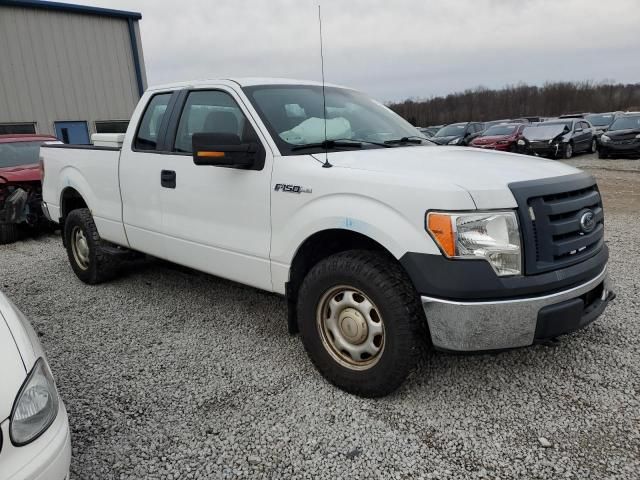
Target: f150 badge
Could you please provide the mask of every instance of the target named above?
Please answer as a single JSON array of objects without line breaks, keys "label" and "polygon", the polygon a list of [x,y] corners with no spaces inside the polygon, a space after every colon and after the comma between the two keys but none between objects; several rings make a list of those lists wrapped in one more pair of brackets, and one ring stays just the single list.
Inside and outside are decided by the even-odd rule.
[{"label": "f150 badge", "polygon": [[312,190],[313,189],[297,185],[287,184],[283,184],[279,183],[274,186],[274,191],[278,192],[279,191],[289,193],[294,193],[298,194],[303,193],[312,193]]}]

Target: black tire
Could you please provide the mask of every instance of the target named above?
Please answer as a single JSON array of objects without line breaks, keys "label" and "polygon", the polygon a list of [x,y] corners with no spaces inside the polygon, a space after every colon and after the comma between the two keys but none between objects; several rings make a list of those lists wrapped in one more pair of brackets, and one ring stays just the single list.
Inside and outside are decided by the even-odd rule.
[{"label": "black tire", "polygon": [[[78,278],[86,284],[97,284],[110,279],[116,274],[119,263],[114,256],[107,253],[100,247],[102,243],[90,211],[85,208],[74,210],[69,213],[65,220],[63,233],[65,241],[64,242],[72,269]],[[78,247],[74,245],[75,241],[74,236],[81,233],[84,238],[88,251],[84,265],[78,251]]]},{"label": "black tire", "polygon": [[562,158],[567,160],[572,158],[574,153],[573,144],[571,143],[567,143],[564,147],[562,151]]},{"label": "black tire", "polygon": [[17,241],[21,238],[21,232],[17,224],[0,224],[0,245],[9,244],[13,243]]},{"label": "black tire", "polygon": [[[303,281],[298,295],[297,306],[299,329],[305,349],[315,366],[326,379],[338,387],[350,393],[366,397],[380,397],[395,391],[403,382],[414,367],[421,348],[426,342],[425,328],[426,322],[419,297],[405,273],[397,262],[378,252],[351,250],[328,257],[312,268]],[[341,354],[334,352],[328,342],[334,337],[323,332],[318,311],[324,311],[323,298],[330,298],[331,292],[341,288],[352,288],[364,294],[365,301],[370,300],[383,327],[381,351],[373,358],[376,362],[364,369],[357,370],[346,366],[337,359]],[[333,310],[328,308],[327,315]],[[376,343],[373,337],[371,343]]]},{"label": "black tire", "polygon": [[593,138],[590,145],[589,152],[590,154],[596,153],[597,149],[597,139],[595,138]]}]

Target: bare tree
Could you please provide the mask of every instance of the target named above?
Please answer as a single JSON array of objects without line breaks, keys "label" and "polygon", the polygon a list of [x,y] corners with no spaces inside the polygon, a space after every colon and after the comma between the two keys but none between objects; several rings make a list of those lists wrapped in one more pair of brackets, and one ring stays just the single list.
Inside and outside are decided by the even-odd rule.
[{"label": "bare tree", "polygon": [[597,112],[627,110],[633,105],[640,105],[640,83],[632,84],[622,84],[609,81],[601,82],[584,81],[582,82],[549,82],[540,87],[523,84],[509,85],[497,90],[492,90],[482,86],[451,94],[425,99],[409,99],[402,102],[392,103],[389,107],[415,125],[423,126],[450,123],[461,121],[484,121],[532,116],[555,116],[567,113]]}]

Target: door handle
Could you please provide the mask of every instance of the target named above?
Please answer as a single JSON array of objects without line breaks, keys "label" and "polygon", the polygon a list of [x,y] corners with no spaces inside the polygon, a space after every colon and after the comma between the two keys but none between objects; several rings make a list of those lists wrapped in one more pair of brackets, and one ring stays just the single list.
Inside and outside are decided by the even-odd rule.
[{"label": "door handle", "polygon": [[165,188],[169,188],[176,189],[176,172],[172,170],[161,170],[161,186]]}]

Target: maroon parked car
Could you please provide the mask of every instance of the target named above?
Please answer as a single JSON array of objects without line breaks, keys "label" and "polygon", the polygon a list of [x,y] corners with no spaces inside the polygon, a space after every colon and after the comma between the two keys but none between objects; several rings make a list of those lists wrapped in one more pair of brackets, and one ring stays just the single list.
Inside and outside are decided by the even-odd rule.
[{"label": "maroon parked car", "polygon": [[494,125],[490,127],[472,141],[470,145],[474,147],[497,150],[515,152],[517,151],[517,141],[521,138],[523,130],[529,125],[522,123],[509,123],[505,124]]},{"label": "maroon parked car", "polygon": [[39,164],[39,146],[46,142],[57,142],[55,137],[44,135],[0,135],[0,244],[12,243],[17,240],[24,231],[50,226],[44,216],[41,207],[41,170]]}]

